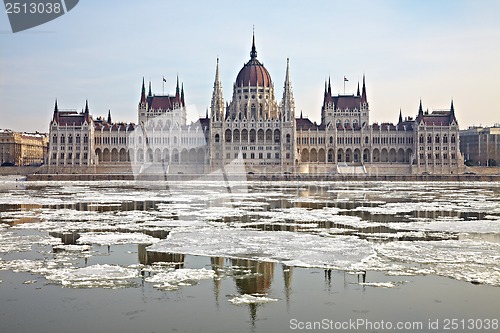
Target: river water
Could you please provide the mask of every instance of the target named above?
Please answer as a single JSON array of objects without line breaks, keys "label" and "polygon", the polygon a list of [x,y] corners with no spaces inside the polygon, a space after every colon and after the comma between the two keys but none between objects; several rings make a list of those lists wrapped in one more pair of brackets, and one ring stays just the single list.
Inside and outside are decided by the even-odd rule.
[{"label": "river water", "polygon": [[500,183],[380,182],[216,182],[204,181],[172,182],[22,182],[0,181],[0,332],[279,332],[312,331],[379,332],[391,331],[424,332],[494,332],[500,330]]}]

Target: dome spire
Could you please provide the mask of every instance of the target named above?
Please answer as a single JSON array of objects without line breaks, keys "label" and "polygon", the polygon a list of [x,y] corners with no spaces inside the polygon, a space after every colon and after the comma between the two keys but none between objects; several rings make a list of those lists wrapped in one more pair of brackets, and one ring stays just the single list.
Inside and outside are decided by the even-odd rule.
[{"label": "dome spire", "polygon": [[250,54],[251,59],[256,59],[257,57],[257,53],[255,45],[255,37],[254,28],[253,26],[253,31],[252,48]]}]

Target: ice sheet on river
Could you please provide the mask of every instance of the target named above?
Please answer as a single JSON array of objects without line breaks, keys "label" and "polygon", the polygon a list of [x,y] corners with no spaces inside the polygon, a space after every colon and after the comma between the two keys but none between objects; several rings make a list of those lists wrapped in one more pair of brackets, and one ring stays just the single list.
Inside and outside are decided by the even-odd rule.
[{"label": "ice sheet on river", "polygon": [[196,255],[232,257],[266,261],[282,261],[288,265],[308,267],[327,267],[350,270],[355,265],[368,261],[375,253],[374,244],[356,237],[340,235],[331,237],[282,231],[255,231],[246,229],[226,228],[206,228],[194,230],[175,231],[170,234],[167,239],[155,244],[148,248],[149,251],[175,253],[182,253]]},{"label": "ice sheet on river", "polygon": [[325,237],[318,235],[280,231],[257,231],[245,229],[214,228],[173,231],[168,238],[157,243],[148,248],[149,251],[209,256],[241,258],[265,261],[279,261],[289,266],[314,267],[326,267],[344,270],[382,270],[394,275],[423,275],[432,274],[450,277],[461,280],[500,286],[500,244],[470,240],[416,241],[403,241],[375,243],[352,236],[344,235],[332,235]]}]

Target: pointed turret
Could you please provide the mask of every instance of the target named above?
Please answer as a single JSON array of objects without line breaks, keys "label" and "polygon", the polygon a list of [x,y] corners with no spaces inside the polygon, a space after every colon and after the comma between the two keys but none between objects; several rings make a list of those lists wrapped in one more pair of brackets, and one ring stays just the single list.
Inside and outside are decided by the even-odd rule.
[{"label": "pointed turret", "polygon": [[176,97],[179,98],[180,96],[179,82],[179,78],[177,74],[176,87]]},{"label": "pointed turret", "polygon": [[360,87],[359,82],[358,80],[357,91],[357,96],[360,97]]},{"label": "pointed turret", "polygon": [[402,123],[403,122],[402,113],[401,109],[400,108],[399,119],[398,124]]},{"label": "pointed turret", "polygon": [[328,95],[331,96],[332,94],[331,86],[330,77],[328,79]]},{"label": "pointed turret", "polygon": [[140,103],[144,103],[146,102],[145,87],[145,83],[144,78],[143,76],[142,88],[141,92],[141,96]]},{"label": "pointed turret", "polygon": [[107,123],[110,124],[112,123],[111,115],[110,110],[108,110]]},{"label": "pointed turret", "polygon": [[287,63],[285,79],[283,95],[282,104],[281,114],[285,121],[290,121],[295,119],[295,110],[294,99],[291,80],[290,77],[289,60],[287,57]]},{"label": "pointed turret", "polygon": [[151,81],[149,81],[149,86],[148,97],[152,97],[152,94]]},{"label": "pointed turret", "polygon": [[253,32],[252,44],[252,48],[250,54],[250,56],[252,60],[257,58],[257,53],[255,43],[255,33]]},{"label": "pointed turret", "polygon": [[224,104],[222,88],[222,84],[220,79],[219,68],[219,58],[217,58],[216,71],[213,91],[211,104],[212,120],[215,121],[219,121],[223,120],[224,112]]},{"label": "pointed turret", "polygon": [[422,100],[420,99],[418,114],[420,115],[421,113],[423,116],[423,113]]},{"label": "pointed turret", "polygon": [[88,100],[86,100],[85,110],[84,113],[85,119],[87,123],[90,123],[90,117],[88,104]]},{"label": "pointed turret", "polygon": [[455,121],[455,123],[458,123],[456,118],[454,108],[453,99],[451,100],[450,113],[450,118],[449,122]]},{"label": "pointed turret", "polygon": [[181,85],[181,103],[184,108],[185,106],[184,93],[183,82]]},{"label": "pointed turret", "polygon": [[363,102],[367,103],[367,98],[365,82],[365,75],[363,74],[362,91],[361,97],[362,101]]},{"label": "pointed turret", "polygon": [[53,115],[53,121],[54,121],[58,122],[59,112],[58,107],[58,103],[56,98],[55,103]]}]

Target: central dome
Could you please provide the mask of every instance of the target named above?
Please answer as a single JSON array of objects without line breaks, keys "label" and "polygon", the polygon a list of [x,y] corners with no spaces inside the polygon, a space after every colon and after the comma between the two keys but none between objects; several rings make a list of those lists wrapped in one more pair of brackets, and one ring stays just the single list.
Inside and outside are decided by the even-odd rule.
[{"label": "central dome", "polygon": [[272,83],[270,74],[269,73],[262,63],[257,60],[257,52],[255,46],[255,37],[253,37],[252,49],[250,53],[251,60],[245,64],[238,74],[236,80],[236,86],[239,87],[253,86],[266,87],[271,87]]}]

